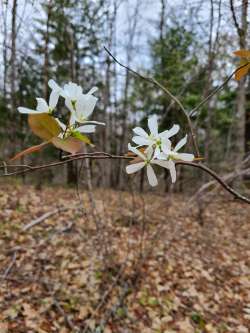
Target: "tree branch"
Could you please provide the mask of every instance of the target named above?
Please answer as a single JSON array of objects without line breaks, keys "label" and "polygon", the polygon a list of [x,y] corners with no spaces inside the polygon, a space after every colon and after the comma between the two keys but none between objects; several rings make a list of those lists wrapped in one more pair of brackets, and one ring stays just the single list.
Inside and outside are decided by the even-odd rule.
[{"label": "tree branch", "polygon": [[232,15],[233,20],[239,37],[240,39],[242,34],[242,29],[241,29],[237,20],[234,6],[233,0],[230,0],[230,7]]},{"label": "tree branch", "polygon": [[239,69],[244,68],[244,67],[249,65],[249,62],[247,62],[247,63],[241,66],[236,68],[222,83],[221,85],[220,85],[216,88],[206,97],[196,106],[190,111],[189,116],[192,117],[198,109],[199,109],[205,104],[206,104],[209,99],[210,99],[221,90],[223,89],[225,85],[229,82]]},{"label": "tree branch", "polygon": [[191,135],[192,141],[197,157],[200,157],[199,149],[198,146],[195,133],[193,127],[191,119],[187,111],[184,107],[183,105],[178,98],[177,98],[165,87],[156,80],[154,78],[148,77],[145,76],[139,73],[127,66],[123,64],[115,58],[111,52],[104,46],[104,49],[109,55],[117,64],[141,79],[155,85],[156,86],[161,90],[169,97],[179,106],[186,118],[188,123]]},{"label": "tree branch", "polygon": [[[94,153],[82,153],[63,157],[63,160],[58,162],[53,162],[49,164],[34,166],[21,165],[17,166],[22,169],[8,173],[8,167],[14,168],[16,165],[7,165],[6,163],[2,166],[0,166],[0,169],[4,169],[5,173],[0,176],[5,177],[24,174],[32,172],[62,165],[68,163],[72,161],[87,159],[116,159],[133,160],[135,156],[121,155],[113,155],[108,153],[102,152],[98,152]],[[200,169],[208,174],[216,180],[222,187],[236,198],[250,205],[250,199],[242,195],[232,188],[219,176],[212,170],[206,166],[200,163],[181,161],[176,161],[175,164],[178,165],[182,165],[194,167]]]}]

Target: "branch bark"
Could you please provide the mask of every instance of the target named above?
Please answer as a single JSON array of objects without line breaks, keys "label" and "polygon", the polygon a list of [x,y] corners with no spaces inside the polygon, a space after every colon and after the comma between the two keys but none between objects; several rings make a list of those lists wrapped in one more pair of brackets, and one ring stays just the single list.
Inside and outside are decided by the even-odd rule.
[{"label": "branch bark", "polygon": [[[5,177],[23,174],[58,166],[78,160],[89,159],[116,159],[133,160],[134,158],[133,156],[123,155],[113,155],[108,153],[102,152],[97,152],[95,153],[87,153],[72,155],[68,158],[64,158],[62,161],[36,166],[22,165],[18,167],[22,169],[8,173],[8,167],[14,168],[16,165],[9,165],[9,167],[6,163],[0,167],[0,169],[6,170],[2,177]],[[225,190],[231,194],[236,198],[250,205],[250,199],[242,195],[238,192],[232,188],[216,173],[212,170],[206,166],[200,163],[181,161],[176,161],[175,165],[183,165],[193,167],[200,169],[208,174],[216,180]]]}]

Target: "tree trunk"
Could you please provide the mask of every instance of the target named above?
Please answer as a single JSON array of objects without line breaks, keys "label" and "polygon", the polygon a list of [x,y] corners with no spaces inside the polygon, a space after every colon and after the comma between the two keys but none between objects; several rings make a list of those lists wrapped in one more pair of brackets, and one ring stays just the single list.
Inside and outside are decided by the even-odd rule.
[{"label": "tree trunk", "polygon": [[[17,5],[17,0],[13,0],[12,10],[11,31],[11,55],[10,64],[11,68],[10,77],[11,99],[11,118],[13,119],[15,118],[16,108],[16,25]],[[11,137],[12,137],[13,148],[13,152],[11,153],[15,153],[16,139],[16,137],[17,131],[15,126],[12,126],[13,130]]]},{"label": "tree trunk", "polygon": [[44,56],[44,97],[47,101],[49,97],[48,87],[49,73],[49,29],[50,25],[51,9],[52,8],[51,1],[49,1],[47,7],[47,13],[46,30],[45,37]]},{"label": "tree trunk", "polygon": [[[235,129],[234,130],[236,134],[235,141],[235,152],[236,164],[239,164],[242,160],[244,158],[246,145],[245,139],[246,135],[246,87],[246,79],[244,76],[238,83],[237,95],[236,102],[235,125]],[[232,15],[237,32],[239,40],[239,45],[240,49],[247,49],[247,36],[248,24],[247,20],[248,8],[248,0],[242,0],[241,7],[241,24],[239,24],[235,12],[234,1],[230,0],[231,9]]]},{"label": "tree trunk", "polygon": [[[70,75],[72,82],[75,82],[76,78],[75,58],[74,50],[75,48],[75,41],[74,37],[73,26],[69,27],[69,34],[70,38],[69,42],[70,62]],[[78,173],[78,168],[77,161],[73,161],[69,163],[67,163],[67,184],[76,184],[78,179],[77,175]]]}]

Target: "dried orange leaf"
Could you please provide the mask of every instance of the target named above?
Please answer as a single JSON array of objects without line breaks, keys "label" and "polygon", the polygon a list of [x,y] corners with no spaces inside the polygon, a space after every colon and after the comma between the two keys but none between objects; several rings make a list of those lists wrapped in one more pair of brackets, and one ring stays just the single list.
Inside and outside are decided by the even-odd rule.
[{"label": "dried orange leaf", "polygon": [[33,132],[35,134],[42,139],[47,141],[53,138],[53,137],[57,137],[61,131],[61,129],[57,121],[51,116],[47,114],[40,114],[36,115],[29,115],[28,119],[29,125]]},{"label": "dried orange leaf", "polygon": [[238,69],[235,74],[235,78],[236,80],[240,80],[243,76],[247,75],[250,68],[250,64],[249,64],[244,67]]},{"label": "dried orange leaf", "polygon": [[237,56],[246,58],[250,58],[250,51],[248,50],[237,50],[239,51],[235,51],[234,54]]},{"label": "dried orange leaf", "polygon": [[83,145],[82,141],[73,137],[69,137],[65,139],[57,138],[59,137],[53,137],[51,141],[54,145],[56,147],[72,154],[74,154],[82,150]]},{"label": "dried orange leaf", "polygon": [[41,144],[30,147],[18,153],[12,158],[9,160],[13,161],[19,159],[23,156],[30,154],[34,152],[36,152],[40,150],[45,147],[45,146],[49,144],[49,142],[45,142],[41,143]]}]

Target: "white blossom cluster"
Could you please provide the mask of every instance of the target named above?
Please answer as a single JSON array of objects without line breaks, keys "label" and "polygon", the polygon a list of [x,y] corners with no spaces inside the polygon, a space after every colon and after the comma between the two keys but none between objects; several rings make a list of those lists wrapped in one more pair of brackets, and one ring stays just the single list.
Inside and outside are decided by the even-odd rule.
[{"label": "white blossom cluster", "polygon": [[[146,166],[148,181],[151,186],[156,186],[158,181],[152,165],[157,165],[165,168],[170,171],[172,182],[176,182],[176,176],[175,161],[181,160],[186,161],[192,161],[194,158],[194,154],[182,153],[177,152],[187,143],[187,136],[180,140],[177,145],[173,149],[170,138],[177,134],[181,127],[175,124],[171,129],[159,133],[158,127],[157,116],[153,115],[148,118],[149,135],[142,127],[137,127],[133,129],[135,136],[131,139],[137,146],[133,147],[128,143],[128,149],[137,156],[125,169],[128,174],[134,173]],[[44,113],[52,116],[56,107],[60,96],[64,99],[65,105],[71,113],[67,124],[62,123],[58,118],[55,118],[62,131],[58,136],[60,139],[66,139],[71,136],[79,137],[81,133],[94,133],[97,125],[105,125],[105,123],[87,120],[93,112],[97,101],[97,99],[93,94],[97,91],[96,87],[92,88],[88,93],[84,94],[82,88],[75,83],[70,82],[61,87],[53,80],[49,80],[48,84],[51,90],[49,102],[42,98],[37,98],[37,106],[35,110],[24,107],[18,107],[19,113],[32,114],[40,114]]]},{"label": "white blossom cluster", "polygon": [[139,157],[139,162],[138,158],[125,168],[128,174],[134,173],[145,167],[146,167],[148,181],[151,186],[157,186],[158,181],[152,165],[157,165],[165,168],[170,171],[171,178],[173,183],[176,181],[176,176],[175,161],[179,160],[188,161],[194,161],[194,155],[192,154],[177,152],[187,143],[187,135],[178,142],[174,149],[171,144],[170,138],[179,132],[180,126],[175,124],[170,130],[166,130],[160,133],[159,134],[158,127],[157,116],[154,115],[148,118],[148,127],[150,131],[150,134],[146,133],[140,126],[133,129],[133,130],[136,135],[131,139],[138,147],[133,147],[128,143],[128,149]]},{"label": "white blossom cluster", "polygon": [[19,107],[18,110],[20,113],[33,114],[37,114],[46,113],[52,115],[57,105],[60,96],[64,98],[66,107],[70,110],[70,116],[68,124],[66,125],[57,118],[55,118],[58,123],[63,131],[63,133],[60,133],[59,137],[67,138],[75,132],[86,133],[91,133],[95,132],[96,125],[104,125],[106,124],[94,121],[89,121],[88,119],[93,112],[97,101],[97,98],[92,94],[97,91],[97,87],[92,88],[88,93],[84,94],[82,88],[75,83],[70,82],[65,84],[63,88],[58,85],[54,80],[50,80],[48,84],[51,89],[51,93],[49,99],[49,103],[47,103],[45,99],[41,98],[36,98],[37,102],[36,111],[25,107]]}]

